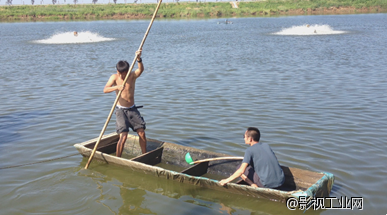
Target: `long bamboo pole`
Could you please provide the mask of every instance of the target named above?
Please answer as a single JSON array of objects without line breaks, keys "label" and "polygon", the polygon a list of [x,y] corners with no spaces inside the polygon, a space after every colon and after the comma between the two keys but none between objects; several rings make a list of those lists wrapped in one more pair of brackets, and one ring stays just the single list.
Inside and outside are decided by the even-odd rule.
[{"label": "long bamboo pole", "polygon": [[209,158],[201,160],[194,161],[193,164],[195,164],[209,161],[224,160],[243,160],[244,157],[218,157],[214,158]]},{"label": "long bamboo pole", "polygon": [[[85,167],[85,169],[87,169],[92,160],[97,148],[108,125],[116,106],[121,95],[122,91],[119,91],[119,92],[112,107],[108,117],[103,128],[95,145],[93,150]],[[158,4],[155,11],[153,15],[150,23],[148,27],[141,43],[138,50],[141,50],[144,44],[152,25],[157,13],[160,6],[162,2],[162,0],[159,0]],[[129,69],[130,72],[127,74],[123,83],[123,85],[125,85],[129,76],[129,75],[132,71],[133,67],[136,62],[136,60],[138,55],[136,54]]]}]

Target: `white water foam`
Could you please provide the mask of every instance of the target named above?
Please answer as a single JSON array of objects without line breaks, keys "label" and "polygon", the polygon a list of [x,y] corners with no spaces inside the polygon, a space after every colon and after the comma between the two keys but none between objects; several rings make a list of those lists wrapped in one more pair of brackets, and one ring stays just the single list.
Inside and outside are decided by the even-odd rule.
[{"label": "white water foam", "polygon": [[341,34],[348,33],[345,31],[338,31],[334,30],[328,25],[312,25],[304,24],[306,25],[297,26],[293,26],[289,28],[284,29],[278,32],[272,34],[279,35],[326,35],[337,34]]},{"label": "white water foam", "polygon": [[106,38],[102,36],[101,37],[98,33],[94,33],[87,31],[83,31],[85,32],[78,32],[78,36],[74,36],[74,32],[70,32],[58,33],[53,35],[49,38],[40,40],[36,40],[32,42],[38,43],[47,44],[66,44],[87,43],[92,43],[115,40],[115,38]]}]

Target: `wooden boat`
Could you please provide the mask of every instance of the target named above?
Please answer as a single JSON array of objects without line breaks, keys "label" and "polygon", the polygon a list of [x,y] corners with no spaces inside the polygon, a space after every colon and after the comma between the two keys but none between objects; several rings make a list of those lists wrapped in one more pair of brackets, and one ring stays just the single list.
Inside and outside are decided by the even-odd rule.
[{"label": "wooden boat", "polygon": [[[185,159],[185,154],[190,153],[193,158],[197,160],[220,157],[229,157],[229,155],[197,149],[172,143],[164,142],[152,139],[147,139],[147,153],[141,154],[137,136],[129,134],[121,158],[114,155],[119,137],[116,133],[103,136],[94,155],[94,160],[99,160],[103,162],[125,166],[132,169],[179,182],[192,184],[206,188],[259,198],[265,198],[275,201],[286,202],[287,199],[292,197],[299,198],[300,196],[321,197],[328,197],[333,186],[334,178],[333,174],[316,172],[289,167],[281,166],[285,174],[285,184],[276,189],[264,188],[254,188],[250,186],[242,180],[236,180],[223,187],[217,182],[233,174],[242,160],[222,160],[199,163],[194,165],[189,165]],[[74,145],[83,156],[89,157],[95,145],[98,138]]]}]

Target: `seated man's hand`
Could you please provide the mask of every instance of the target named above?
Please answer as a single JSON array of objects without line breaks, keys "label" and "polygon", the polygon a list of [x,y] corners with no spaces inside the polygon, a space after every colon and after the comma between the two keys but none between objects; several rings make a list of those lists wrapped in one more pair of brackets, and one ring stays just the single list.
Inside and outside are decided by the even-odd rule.
[{"label": "seated man's hand", "polygon": [[226,179],[221,180],[219,183],[222,187],[223,186],[228,183]]},{"label": "seated man's hand", "polygon": [[255,184],[251,184],[252,187],[257,188],[259,187]]}]

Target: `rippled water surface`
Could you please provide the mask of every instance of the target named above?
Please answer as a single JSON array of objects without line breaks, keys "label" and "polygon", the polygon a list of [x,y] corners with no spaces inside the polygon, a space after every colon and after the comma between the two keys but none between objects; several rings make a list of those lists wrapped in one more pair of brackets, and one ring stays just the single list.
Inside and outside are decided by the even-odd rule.
[{"label": "rippled water surface", "polygon": [[[383,214],[387,213],[386,202],[387,172],[386,163],[387,100],[385,94],[387,87],[387,31],[386,26],[387,14],[367,14],[369,15],[307,16],[268,18],[245,18],[231,19],[233,24],[222,24],[224,19],[196,20],[156,20],[143,48],[144,73],[137,82],[136,104],[145,106],[140,110],[147,122],[147,137],[242,157],[245,147],[242,136],[246,126],[260,127],[263,141],[271,145],[281,164],[315,171],[330,172],[337,178],[330,196],[364,197],[364,210],[322,210],[305,212],[311,214]],[[125,59],[131,62],[148,25],[149,20],[126,21],[0,23],[0,91],[0,214],[243,214],[294,214],[284,204],[223,193],[169,181],[122,168],[93,161],[89,169],[84,171],[85,161],[72,145],[98,136],[106,119],[115,98],[113,94],[103,94],[102,90],[110,75],[115,72],[115,65],[118,60]],[[55,44],[55,35],[61,35],[60,40],[71,40],[73,30],[109,40]],[[333,32],[326,34],[300,34],[307,24]],[[106,132],[114,132],[114,117]],[[28,166],[12,167],[28,163],[36,163]]]}]

